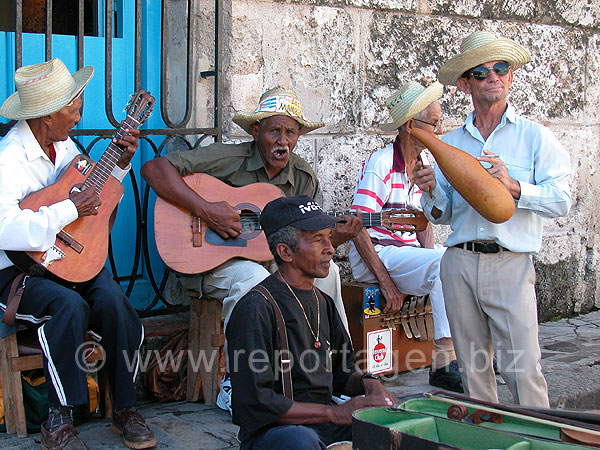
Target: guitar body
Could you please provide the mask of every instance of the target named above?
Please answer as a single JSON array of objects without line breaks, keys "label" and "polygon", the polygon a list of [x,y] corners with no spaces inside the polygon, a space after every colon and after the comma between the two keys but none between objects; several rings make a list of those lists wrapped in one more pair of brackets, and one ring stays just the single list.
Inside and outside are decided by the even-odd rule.
[{"label": "guitar body", "polygon": [[[45,252],[28,252],[6,251],[7,255],[16,266],[25,272],[37,275],[48,275],[45,271],[63,280],[75,283],[87,281],[97,275],[104,266],[108,252],[108,238],[110,230],[110,218],[122,195],[124,189],[121,183],[110,175],[99,195],[102,202],[97,215],[81,217],[65,227],[58,235],[53,248]],[[91,159],[84,155],[78,155],[71,162],[61,177],[53,184],[29,195],[20,202],[20,208],[37,212],[40,208],[68,199],[72,188],[82,186],[95,164]],[[62,258],[51,260],[54,255],[60,255],[65,254]]]},{"label": "guitar body", "polygon": [[[126,150],[111,141],[107,148],[96,164],[86,155],[77,155],[55,183],[31,194],[19,202],[20,209],[37,212],[42,208],[68,199],[71,192],[76,189],[94,189],[102,203],[98,209],[98,214],[79,218],[62,229],[57,235],[54,245],[45,252],[17,251],[5,251],[9,259],[22,271],[31,275],[48,277],[60,281],[78,283],[90,280],[102,270],[107,257],[112,214],[124,192],[123,185],[110,174]],[[148,92],[140,88],[131,98],[126,108],[127,116],[119,125],[115,131],[115,137],[122,140],[128,130],[139,128],[151,114],[156,99]]]},{"label": "guitar body", "polygon": [[189,187],[209,202],[225,201],[236,209],[242,211],[242,223],[244,230],[239,237],[224,240],[203,221],[197,217],[192,216],[188,211],[159,197],[156,199],[154,215],[155,239],[159,254],[164,263],[172,269],[185,274],[196,274],[208,271],[233,258],[242,258],[260,262],[273,260],[263,230],[257,229],[259,214],[268,202],[284,195],[278,187],[268,183],[256,183],[237,188],[232,187],[209,175],[198,173],[185,176],[184,180]]}]

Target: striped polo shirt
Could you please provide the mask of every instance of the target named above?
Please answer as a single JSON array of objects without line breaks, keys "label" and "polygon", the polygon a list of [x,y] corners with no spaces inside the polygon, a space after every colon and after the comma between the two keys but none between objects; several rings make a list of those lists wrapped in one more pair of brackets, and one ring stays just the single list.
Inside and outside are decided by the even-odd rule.
[{"label": "striped polo shirt", "polygon": [[[398,138],[396,138],[395,142],[380,150],[369,155],[363,164],[359,174],[353,202],[352,209],[371,213],[394,209],[416,209],[421,210],[421,191],[416,185],[412,186],[408,177]],[[414,232],[392,231],[382,227],[373,227],[368,229],[373,244],[401,246],[407,245],[421,247]]]}]

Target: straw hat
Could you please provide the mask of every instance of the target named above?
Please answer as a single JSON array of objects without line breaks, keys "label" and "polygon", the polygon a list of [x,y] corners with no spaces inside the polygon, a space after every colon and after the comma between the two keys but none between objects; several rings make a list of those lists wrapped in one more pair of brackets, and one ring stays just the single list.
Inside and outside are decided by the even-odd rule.
[{"label": "straw hat", "polygon": [[300,126],[300,134],[305,134],[324,126],[325,122],[310,122],[305,119],[303,115],[303,110],[294,91],[285,89],[281,87],[277,87],[263,93],[259,101],[257,108],[252,112],[236,112],[232,120],[247,132],[252,135],[251,126],[262,119],[278,115],[282,115],[290,117],[298,122]]},{"label": "straw hat", "polygon": [[441,97],[443,92],[443,87],[437,80],[426,88],[414,81],[410,81],[389,97],[386,100],[386,105],[394,122],[381,124],[380,128],[385,131],[395,131],[402,125],[415,116]]},{"label": "straw hat", "polygon": [[72,75],[61,60],[55,58],[47,62],[22,67],[16,70],[14,77],[15,84],[17,91],[6,100],[0,109],[0,115],[10,119],[18,120],[38,118],[54,113],[68,104],[81,93],[93,75],[94,70],[92,66],[86,66]]},{"label": "straw hat", "polygon": [[499,60],[508,62],[513,70],[518,69],[531,60],[531,56],[528,50],[514,41],[504,38],[497,38],[494,34],[484,31],[476,31],[467,36],[462,42],[459,55],[452,58],[443,64],[439,71],[438,78],[441,83],[445,85],[456,85],[459,77],[466,71],[486,62]]}]

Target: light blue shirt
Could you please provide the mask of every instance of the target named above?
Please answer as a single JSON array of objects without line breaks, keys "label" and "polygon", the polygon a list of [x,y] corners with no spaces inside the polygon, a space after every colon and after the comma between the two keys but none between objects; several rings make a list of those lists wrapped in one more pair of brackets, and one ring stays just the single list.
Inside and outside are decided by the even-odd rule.
[{"label": "light blue shirt", "polygon": [[[469,115],[463,125],[444,136],[443,141],[464,151],[475,157],[484,155],[483,150],[490,150],[505,163],[509,176],[518,181],[521,188],[521,196],[516,202],[515,214],[506,222],[497,225],[485,219],[471,207],[457,191],[450,185],[436,165],[436,186],[432,193],[423,193],[421,203],[428,219],[433,223],[451,225],[452,232],[445,243],[448,247],[468,241],[493,241],[514,252],[538,253],[541,245],[543,225],[542,220],[566,215],[571,205],[571,198],[569,186],[570,162],[569,155],[550,130],[544,126],[518,116],[513,107],[509,105],[499,124],[486,141],[474,125],[474,112]],[[437,207],[443,214],[437,219],[431,217],[432,206]]]}]

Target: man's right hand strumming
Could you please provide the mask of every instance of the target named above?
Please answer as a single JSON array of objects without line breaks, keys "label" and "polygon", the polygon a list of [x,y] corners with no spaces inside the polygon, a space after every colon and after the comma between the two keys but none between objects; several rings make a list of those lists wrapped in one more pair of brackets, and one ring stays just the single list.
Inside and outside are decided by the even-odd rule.
[{"label": "man's right hand strumming", "polygon": [[74,203],[76,207],[78,212],[78,216],[81,217],[98,214],[98,209],[102,203],[99,198],[98,194],[96,193],[94,188],[88,188],[81,191],[74,191],[69,194],[69,199]]},{"label": "man's right hand strumming", "polygon": [[230,237],[238,237],[242,230],[242,227],[240,221],[240,212],[232,207],[226,202],[206,202],[203,206],[203,211],[199,216],[207,222],[208,226],[221,236],[224,240]]}]

